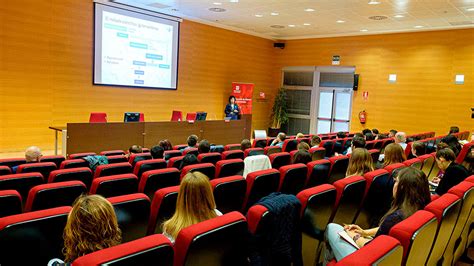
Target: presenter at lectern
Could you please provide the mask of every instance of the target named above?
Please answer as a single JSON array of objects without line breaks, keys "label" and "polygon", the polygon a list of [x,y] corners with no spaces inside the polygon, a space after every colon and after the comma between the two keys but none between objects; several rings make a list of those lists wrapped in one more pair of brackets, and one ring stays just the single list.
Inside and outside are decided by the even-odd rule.
[{"label": "presenter at lectern", "polygon": [[240,109],[236,103],[235,104],[236,99],[234,96],[230,96],[228,101],[230,102],[226,105],[225,112],[226,118],[230,118],[230,120],[238,120],[239,118],[240,113]]}]

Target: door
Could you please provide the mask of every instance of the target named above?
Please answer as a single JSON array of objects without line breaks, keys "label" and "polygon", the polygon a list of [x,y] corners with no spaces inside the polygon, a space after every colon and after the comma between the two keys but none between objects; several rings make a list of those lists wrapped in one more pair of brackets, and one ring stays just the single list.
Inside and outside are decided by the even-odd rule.
[{"label": "door", "polygon": [[349,131],[351,113],[352,95],[352,89],[336,88],[320,88],[319,95],[318,113],[317,120],[317,133],[320,134],[343,131]]}]

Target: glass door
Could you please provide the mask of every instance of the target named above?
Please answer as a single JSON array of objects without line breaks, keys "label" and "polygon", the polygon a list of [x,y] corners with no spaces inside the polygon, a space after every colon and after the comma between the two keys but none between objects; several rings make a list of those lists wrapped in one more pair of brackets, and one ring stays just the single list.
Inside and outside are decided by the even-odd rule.
[{"label": "glass door", "polygon": [[320,134],[343,131],[349,131],[351,111],[352,93],[350,89],[332,88],[320,88],[319,99],[319,104],[317,120],[317,133]]}]

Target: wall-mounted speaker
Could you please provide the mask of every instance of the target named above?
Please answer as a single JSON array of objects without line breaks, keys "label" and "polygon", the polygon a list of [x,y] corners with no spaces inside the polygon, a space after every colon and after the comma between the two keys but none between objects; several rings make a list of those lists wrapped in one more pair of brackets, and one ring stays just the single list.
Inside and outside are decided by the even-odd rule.
[{"label": "wall-mounted speaker", "polygon": [[358,90],[359,82],[359,74],[354,74],[354,78],[353,89],[354,91]]},{"label": "wall-mounted speaker", "polygon": [[285,48],[285,43],[279,42],[275,42],[274,44],[274,48],[278,48],[283,49]]}]

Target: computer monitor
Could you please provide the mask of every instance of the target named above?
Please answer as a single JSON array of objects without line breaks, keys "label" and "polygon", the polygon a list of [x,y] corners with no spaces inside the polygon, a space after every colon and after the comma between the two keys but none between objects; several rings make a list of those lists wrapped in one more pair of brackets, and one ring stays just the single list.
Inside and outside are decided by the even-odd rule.
[{"label": "computer monitor", "polygon": [[206,120],[207,114],[206,112],[197,112],[196,116],[196,120],[198,121],[202,121]]},{"label": "computer monitor", "polygon": [[140,113],[130,112],[126,112],[124,115],[124,122],[139,122],[140,117]]}]

